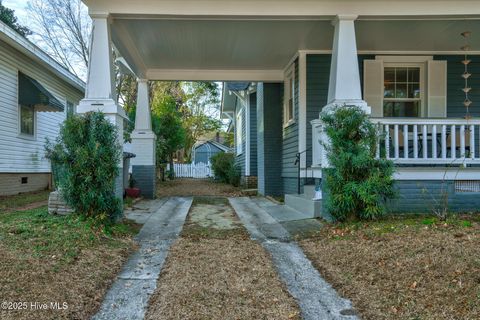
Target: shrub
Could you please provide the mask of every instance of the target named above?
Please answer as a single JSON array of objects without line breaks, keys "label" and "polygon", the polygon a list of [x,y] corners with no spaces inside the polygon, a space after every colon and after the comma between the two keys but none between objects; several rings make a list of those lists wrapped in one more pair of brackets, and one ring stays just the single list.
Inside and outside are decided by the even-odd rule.
[{"label": "shrub", "polygon": [[325,146],[328,153],[328,159],[332,168],[328,169],[326,173],[326,186],[328,194],[326,201],[327,210],[336,220],[343,220],[355,218],[372,219],[386,213],[385,202],[395,195],[393,186],[394,182],[392,177],[394,170],[393,163],[388,160],[375,158],[378,135],[376,127],[369,119],[367,114],[357,106],[343,106],[321,114],[321,118],[325,125],[326,133],[330,140],[329,144]]},{"label": "shrub", "polygon": [[228,183],[236,187],[240,186],[241,180],[241,175],[240,168],[236,165],[235,164],[229,168],[228,173]]},{"label": "shrub", "polygon": [[47,140],[46,151],[47,158],[51,160],[52,166],[60,169],[55,171],[61,173],[55,178],[57,186],[66,203],[74,209],[77,213],[102,225],[109,224],[120,214],[120,202],[115,195],[115,181],[119,171],[119,164],[121,153],[121,148],[118,142],[116,127],[106,119],[103,113],[93,112],[82,115],[76,115],[68,118],[61,127],[59,135],[54,143]]},{"label": "shrub", "polygon": [[230,153],[217,153],[210,158],[211,163],[214,174],[216,180],[226,183],[229,183],[235,186],[240,186],[240,172],[239,168],[235,164],[235,158],[234,154]]}]

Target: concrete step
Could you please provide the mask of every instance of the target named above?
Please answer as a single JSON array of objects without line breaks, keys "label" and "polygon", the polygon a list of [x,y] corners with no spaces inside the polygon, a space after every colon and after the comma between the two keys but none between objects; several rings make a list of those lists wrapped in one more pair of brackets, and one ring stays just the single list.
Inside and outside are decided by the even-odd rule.
[{"label": "concrete step", "polygon": [[303,213],[313,218],[321,217],[322,200],[312,200],[313,196],[308,198],[306,194],[285,194],[285,205],[293,209]]},{"label": "concrete step", "polygon": [[315,185],[304,185],[304,190],[303,194],[305,198],[308,198],[312,199],[314,197],[315,193]]}]

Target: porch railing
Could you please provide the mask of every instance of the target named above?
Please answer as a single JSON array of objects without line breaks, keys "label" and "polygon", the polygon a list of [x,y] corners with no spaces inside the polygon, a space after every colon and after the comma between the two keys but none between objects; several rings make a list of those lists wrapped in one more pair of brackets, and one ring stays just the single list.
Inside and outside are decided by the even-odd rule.
[{"label": "porch railing", "polygon": [[[371,118],[371,121],[378,125],[380,136],[377,146],[377,157],[391,159],[397,164],[428,165],[455,164],[459,165],[480,164],[480,119],[432,118]],[[324,166],[328,165],[322,141],[325,141],[326,137],[322,129],[321,121],[313,120],[312,127],[313,166]]]}]

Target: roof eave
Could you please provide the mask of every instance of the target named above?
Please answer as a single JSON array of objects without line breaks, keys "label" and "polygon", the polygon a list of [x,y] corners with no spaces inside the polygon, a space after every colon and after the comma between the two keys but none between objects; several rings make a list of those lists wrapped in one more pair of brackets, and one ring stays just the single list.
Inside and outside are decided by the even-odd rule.
[{"label": "roof eave", "polygon": [[80,91],[84,93],[85,91],[85,82],[66,69],[46,53],[27,39],[23,37],[4,23],[0,21],[0,40],[2,40],[14,48],[42,65]]}]

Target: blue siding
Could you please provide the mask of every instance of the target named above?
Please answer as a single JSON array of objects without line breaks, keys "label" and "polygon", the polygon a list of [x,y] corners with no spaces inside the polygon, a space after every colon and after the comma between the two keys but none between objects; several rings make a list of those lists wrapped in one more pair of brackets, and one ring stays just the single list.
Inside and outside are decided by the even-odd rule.
[{"label": "blue siding", "polygon": [[216,154],[224,151],[222,150],[213,144],[209,142],[207,142],[195,148],[195,163],[201,163],[199,162],[208,163],[211,157]]},{"label": "blue siding", "polygon": [[450,212],[477,212],[480,205],[480,193],[456,193],[454,189],[454,181],[434,181],[426,180],[424,181],[396,181],[396,187],[398,194],[397,198],[389,203],[388,208],[391,213],[415,213],[432,214],[435,209],[439,209],[446,206]]},{"label": "blue siding", "polygon": [[[297,168],[294,164],[298,150],[298,119],[299,89],[299,85],[298,58],[295,62],[295,76],[294,83],[295,81],[294,104],[294,110],[295,122],[287,127],[283,128],[282,157],[282,177],[284,180],[284,193],[296,193],[296,191],[292,192],[292,178],[297,178]],[[282,96],[282,103],[280,106],[282,117],[282,123],[284,118],[283,95]],[[294,187],[297,184],[294,181]],[[293,189],[296,190],[296,187]]]},{"label": "blue siding", "polygon": [[282,179],[280,174],[282,167],[282,113],[278,110],[282,108],[282,84],[268,83],[259,83],[257,86],[257,138],[258,152],[257,156],[258,174],[258,190],[260,194],[277,196],[282,194]]},{"label": "blue siding", "polygon": [[256,92],[249,95],[250,103],[250,176],[257,176],[257,96]]},{"label": "blue siding", "polygon": [[306,91],[307,97],[306,101],[307,117],[307,135],[306,139],[307,143],[307,151],[306,155],[307,167],[310,167],[312,163],[312,130],[311,121],[319,118],[319,114],[322,109],[327,103],[328,92],[331,55],[327,55],[307,55],[307,76]]},{"label": "blue siding", "polygon": [[[461,55],[451,55],[434,56],[434,60],[442,60],[447,61],[447,117],[464,117],[466,113],[466,109],[463,105],[465,95],[461,89],[464,87],[464,80],[461,76],[464,71],[464,66],[461,62],[465,57]],[[473,102],[470,108],[471,116],[478,117],[480,116],[480,55],[478,55],[469,57],[472,61],[469,67],[469,71],[472,75],[469,80],[469,84],[472,88],[470,94],[470,98]]]}]

